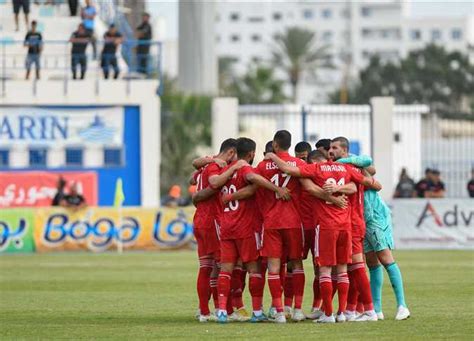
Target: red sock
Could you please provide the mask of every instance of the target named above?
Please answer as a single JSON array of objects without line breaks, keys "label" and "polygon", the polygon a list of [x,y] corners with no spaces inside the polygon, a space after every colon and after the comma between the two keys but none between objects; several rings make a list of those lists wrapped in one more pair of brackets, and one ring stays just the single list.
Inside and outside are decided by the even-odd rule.
[{"label": "red sock", "polygon": [[213,267],[213,259],[209,258],[200,258],[199,260],[200,266],[197,279],[197,290],[199,301],[199,308],[202,315],[209,315],[210,313],[208,304],[211,292],[210,287],[210,275],[212,271]]},{"label": "red sock", "polygon": [[331,275],[332,287],[332,297],[333,299],[337,291],[337,274],[333,274]]},{"label": "red sock", "polygon": [[269,272],[268,275],[268,284],[270,291],[272,299],[272,305],[276,310],[278,312],[283,312],[282,297],[281,299],[282,293],[282,289],[281,284],[280,277],[279,273],[273,273]]},{"label": "red sock", "polygon": [[263,297],[264,281],[262,275],[259,273],[251,273],[249,276],[249,290],[252,297],[252,305],[253,311],[257,311],[262,309],[263,301]]},{"label": "red sock", "polygon": [[302,304],[304,292],[305,280],[305,276],[304,269],[300,269],[296,270],[293,270],[293,275],[292,282],[293,280],[294,297],[295,301],[294,306],[295,309],[300,309],[302,308]]},{"label": "red sock", "polygon": [[232,300],[232,304],[236,309],[240,309],[244,306],[242,298],[242,289],[241,274],[242,270],[240,267],[234,269],[232,275],[231,284]]},{"label": "red sock", "polygon": [[284,305],[287,306],[292,307],[293,303],[294,290],[293,283],[293,273],[291,272],[286,272],[284,283],[283,288],[284,286]]},{"label": "red sock", "polygon": [[283,291],[285,285],[286,271],[286,264],[281,264],[280,268],[280,272],[279,274],[280,278],[280,282],[282,291]]},{"label": "red sock", "polygon": [[319,282],[319,277],[317,276],[315,276],[313,282],[313,303],[312,307],[318,309],[321,307],[321,302],[322,302],[320,293]]},{"label": "red sock", "polygon": [[214,307],[217,311],[218,307],[218,294],[217,287],[218,277],[211,277],[210,280],[210,284],[211,292],[214,304]]},{"label": "red sock", "polygon": [[240,272],[241,276],[241,290],[243,294],[244,291],[246,286],[246,282],[247,272],[245,269],[241,269],[241,274]]},{"label": "red sock", "polygon": [[231,273],[229,272],[222,271],[219,273],[218,280],[218,295],[219,309],[222,310],[227,310],[228,298],[230,293],[231,285]]},{"label": "red sock", "polygon": [[320,291],[321,296],[323,304],[323,309],[326,316],[328,316],[332,315],[333,311],[332,304],[332,294],[333,290],[332,285],[331,276],[327,275],[323,275],[319,277]]},{"label": "red sock", "polygon": [[232,293],[230,292],[228,299],[227,297],[227,301],[226,310],[228,315],[231,315],[234,311],[232,303]]},{"label": "red sock", "polygon": [[356,280],[356,284],[359,295],[359,300],[363,303],[365,312],[366,311],[374,309],[373,304],[369,279],[368,278],[364,262],[359,262],[361,263],[356,263],[351,265],[352,271]]},{"label": "red sock", "polygon": [[357,303],[358,292],[357,289],[355,276],[351,266],[350,265],[348,274],[350,283],[349,288],[348,297],[346,310],[351,311],[355,311]]},{"label": "red sock", "polygon": [[339,273],[338,276],[337,284],[338,288],[338,299],[339,303],[338,314],[344,312],[346,309],[349,287],[349,280],[348,276],[346,272],[342,273]]},{"label": "red sock", "polygon": [[364,306],[362,302],[360,301],[358,301],[357,304],[356,310],[358,313],[362,313],[366,310],[364,310]]}]

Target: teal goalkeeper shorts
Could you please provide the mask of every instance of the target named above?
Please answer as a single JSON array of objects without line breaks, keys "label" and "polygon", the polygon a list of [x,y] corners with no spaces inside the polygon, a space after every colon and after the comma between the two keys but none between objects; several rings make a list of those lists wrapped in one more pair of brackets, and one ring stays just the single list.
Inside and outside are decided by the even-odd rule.
[{"label": "teal goalkeeper shorts", "polygon": [[366,233],[364,241],[364,253],[371,252],[378,252],[387,249],[393,250],[394,244],[392,233],[392,228],[391,217],[389,216],[381,221],[371,220],[366,222]]}]

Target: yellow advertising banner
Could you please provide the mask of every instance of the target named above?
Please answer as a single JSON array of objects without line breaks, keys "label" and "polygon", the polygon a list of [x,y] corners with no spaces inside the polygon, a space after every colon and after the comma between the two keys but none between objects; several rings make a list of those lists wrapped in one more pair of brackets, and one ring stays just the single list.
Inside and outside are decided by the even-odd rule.
[{"label": "yellow advertising banner", "polygon": [[156,250],[194,248],[195,244],[192,222],[195,207],[150,209],[138,208],[107,208],[89,207],[78,211],[74,211],[57,208],[41,208],[35,210],[34,225],[34,239],[37,252],[88,250],[98,252],[117,249],[121,242],[124,250]]}]

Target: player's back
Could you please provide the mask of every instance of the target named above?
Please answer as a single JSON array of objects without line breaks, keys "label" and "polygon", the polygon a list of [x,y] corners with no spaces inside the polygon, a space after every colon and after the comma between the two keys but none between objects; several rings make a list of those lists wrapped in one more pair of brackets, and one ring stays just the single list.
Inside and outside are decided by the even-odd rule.
[{"label": "player's back", "polygon": [[[216,193],[209,198],[203,201],[199,202],[196,206],[196,210],[193,221],[195,228],[215,228],[214,220],[216,219],[218,212],[220,206],[218,202],[219,198],[218,193]],[[197,185],[197,191],[199,191],[210,187],[209,178],[213,175],[217,175],[221,171],[219,167],[216,163],[212,163],[205,166],[200,173],[198,173],[196,177]]]},{"label": "player's back", "polygon": [[[264,218],[264,228],[276,229],[287,228],[301,228],[301,219],[299,213],[299,202],[301,190],[299,179],[282,172],[274,162],[270,160],[263,160],[257,167],[257,172],[278,187],[288,188],[292,199],[288,201],[280,200],[273,191],[263,190],[262,198],[265,202],[262,207]],[[302,160],[291,156],[287,153],[277,153],[277,156],[292,166],[300,166],[305,164]]]},{"label": "player's back", "polygon": [[[256,224],[258,224],[257,207],[255,203],[255,196],[246,199],[231,201],[222,207],[220,234],[221,239],[236,239],[245,238],[252,236],[257,227]],[[247,174],[256,172],[251,166],[244,166],[235,172],[232,176],[221,189],[221,194],[234,193],[249,185],[249,183],[246,179]],[[228,166],[229,168],[232,164]],[[227,169],[226,167],[223,171]]]},{"label": "player's back", "polygon": [[[349,200],[351,209],[351,221],[353,228],[354,228],[363,234],[365,233],[364,204],[364,193],[365,187],[361,184],[356,184],[357,192],[349,196]],[[350,164],[345,164],[346,167],[351,168],[355,172],[362,174],[360,169]]]}]

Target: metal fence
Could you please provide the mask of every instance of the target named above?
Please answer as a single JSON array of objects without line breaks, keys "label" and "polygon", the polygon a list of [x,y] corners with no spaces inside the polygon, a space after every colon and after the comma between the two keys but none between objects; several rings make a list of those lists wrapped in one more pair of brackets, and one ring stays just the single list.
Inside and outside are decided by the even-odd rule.
[{"label": "metal fence", "polygon": [[[120,71],[120,78],[126,80],[128,84],[133,80],[148,79],[159,79],[161,89],[162,72],[161,68],[162,54],[162,43],[156,41],[146,42],[150,52],[145,55],[137,53],[137,46],[145,43],[135,40],[124,40],[117,52],[117,61]],[[41,69],[41,79],[55,80],[64,82],[64,94],[68,92],[68,83],[73,80],[72,69],[72,62],[71,43],[67,41],[43,41],[43,50],[39,58]],[[1,90],[0,95],[5,95],[9,80],[24,79],[26,70],[25,64],[27,56],[23,41],[10,41],[0,40],[0,70]],[[104,78],[101,60],[101,52],[103,48],[104,42],[99,40],[97,44],[97,56],[93,55],[92,43],[89,43],[85,57],[87,64],[87,70],[85,78],[96,80],[96,92],[100,93],[99,80]],[[33,92],[36,88],[35,65],[32,65],[30,80],[32,78]],[[146,60],[146,67],[140,64],[140,60]],[[78,64],[77,73],[80,76],[80,68]]]},{"label": "metal fence", "polygon": [[[466,185],[470,178],[471,170],[474,166],[474,120],[441,118],[431,113],[426,105],[395,105],[393,119],[393,183],[397,184],[399,174],[402,168],[406,168],[410,176],[416,181],[422,179],[426,167],[438,169],[446,186],[446,197],[467,197]],[[274,132],[280,129],[289,130],[293,136],[293,145],[302,140],[308,141],[314,146],[315,142],[322,138],[333,138],[337,136],[346,136],[351,142],[350,151],[356,154],[372,154],[372,111],[370,105],[240,105],[239,110],[239,125],[240,133],[257,141],[258,155],[262,155],[265,143],[272,139]]]}]

